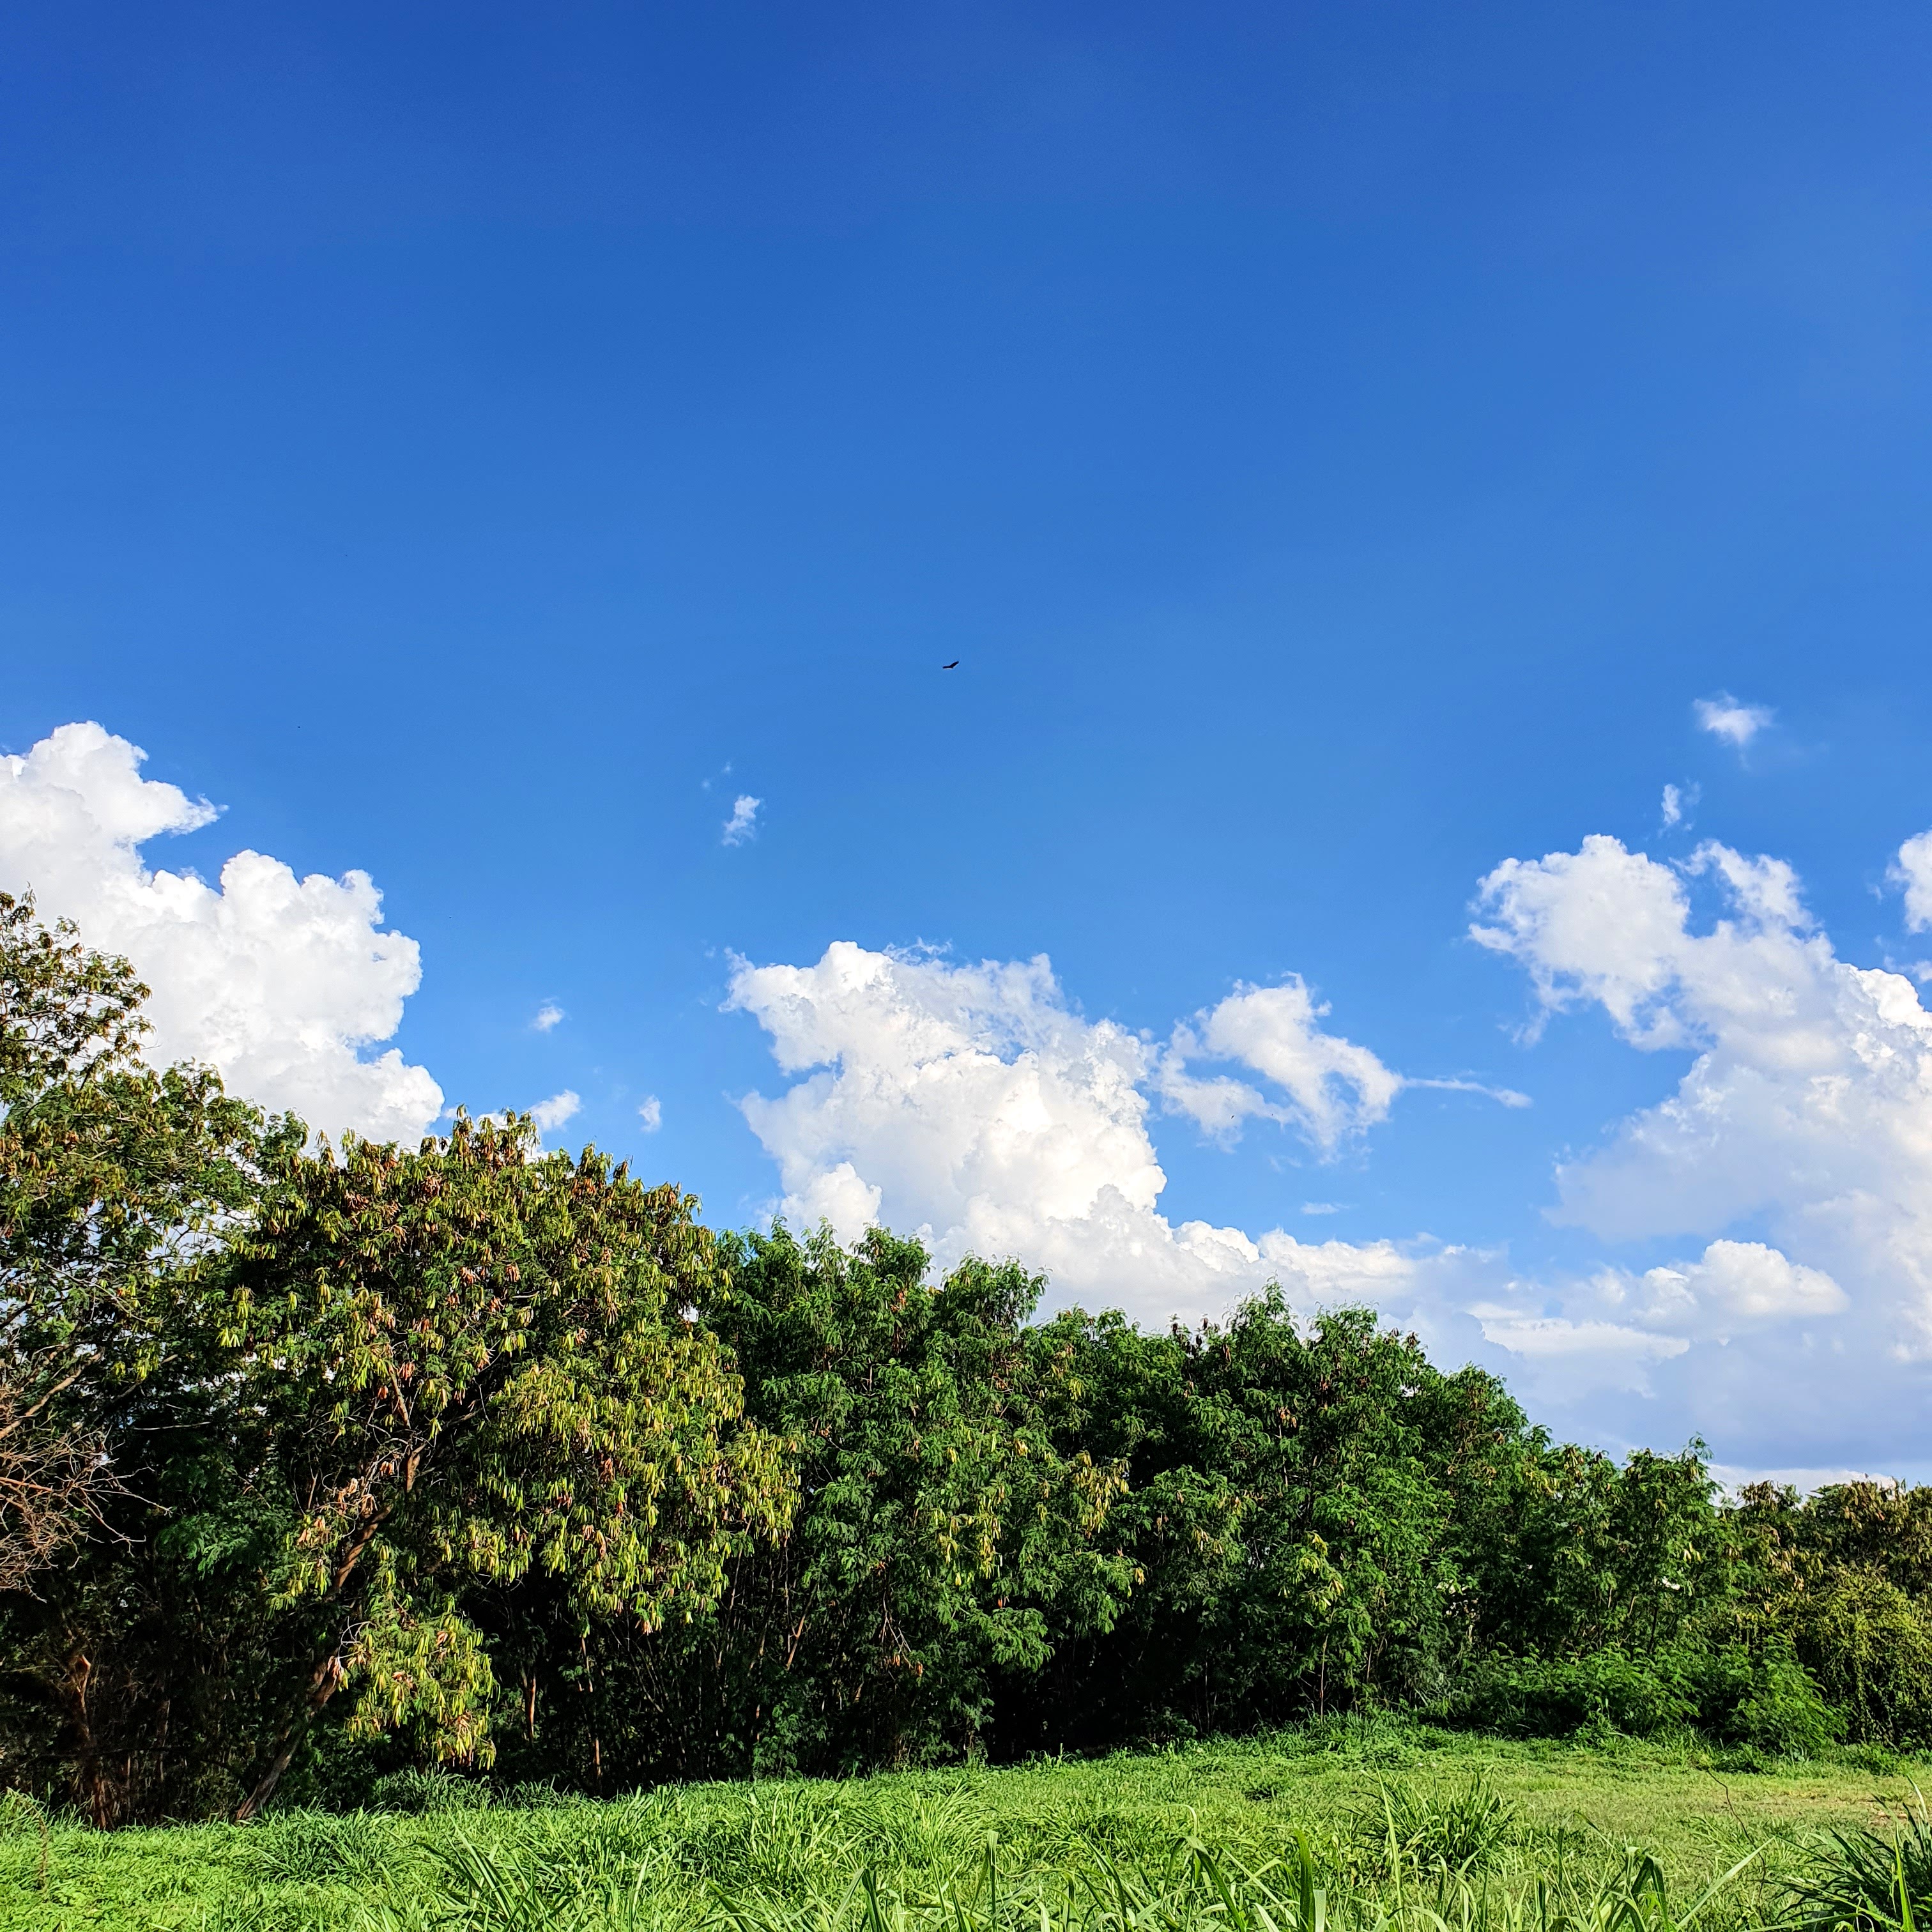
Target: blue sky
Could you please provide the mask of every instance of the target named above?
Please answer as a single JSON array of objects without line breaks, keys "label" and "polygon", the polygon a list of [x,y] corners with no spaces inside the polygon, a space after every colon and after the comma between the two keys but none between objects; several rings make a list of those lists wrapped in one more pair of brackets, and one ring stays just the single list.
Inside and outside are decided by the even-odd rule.
[{"label": "blue sky", "polygon": [[[140,866],[218,878],[244,849],[326,878],[366,872],[421,964],[370,990],[366,909],[329,899],[328,945],[292,911],[257,977],[285,1034],[419,1068],[473,1109],[580,1096],[552,1142],[590,1138],[698,1191],[718,1221],[867,1201],[952,1248],[1005,1240],[1082,1299],[1198,1313],[1273,1267],[1306,1301],[1370,1292],[1445,1357],[1498,1366],[1554,1424],[1616,1445],[1703,1433],[1736,1467],[1932,1468],[1922,1432],[1932,1246],[1916,1218],[1922,1119],[1842,1013],[1802,1080],[1864,1097],[1857,1119],[1792,1130],[1756,1013],[1893,997],[1846,974],[1920,960],[1900,848],[1930,826],[1928,22],[1904,6],[759,8],[98,7],[18,7],[0,25],[0,746],[23,760],[0,801],[0,874],[95,920],[178,1006],[178,1040],[279,1103],[313,1091],[248,1029],[194,1032],[227,953],[183,954],[135,907]],[[1080,1193],[1117,1182],[1141,1216],[1136,1132],[1159,1157],[1163,1221],[1246,1232],[1259,1258],[1177,1274]],[[212,823],[139,842],[125,772],[27,754],[79,721],[146,750],[146,776],[221,807]],[[1226,1010],[1316,1058],[1299,1090],[1213,1043],[1202,1015],[1297,974],[1312,1002]],[[1715,952],[1628,949],[1662,890],[1684,893],[1689,938],[1763,928],[1742,1004]],[[1471,910],[1496,867],[1582,852],[1598,834],[1652,866],[1548,872]],[[971,1067],[1093,1067],[1046,1101],[946,1083]],[[1791,868],[1815,927],[1712,857],[1703,842]],[[1400,1081],[1465,1081],[1375,1096],[1318,1042],[1343,1038]],[[1694,704],[1725,694],[1770,714],[1740,742],[1700,727]],[[1645,1110],[1696,1101],[1701,1154],[1662,1148]],[[868,1058],[908,1011],[940,1030],[908,1061]],[[1917,1068],[1918,1021],[1887,1008],[1885,1058]],[[1706,1191],[1664,1207],[1637,1145]],[[1032,1106],[1030,1151],[964,1170]],[[1054,981],[959,974],[1047,955]],[[1239,1081],[1232,1126],[1186,1079]],[[760,1138],[740,1102],[800,1091]],[[722,838],[738,797],[759,800],[749,838]],[[1558,928],[1581,905],[1601,918],[1570,952]]]}]

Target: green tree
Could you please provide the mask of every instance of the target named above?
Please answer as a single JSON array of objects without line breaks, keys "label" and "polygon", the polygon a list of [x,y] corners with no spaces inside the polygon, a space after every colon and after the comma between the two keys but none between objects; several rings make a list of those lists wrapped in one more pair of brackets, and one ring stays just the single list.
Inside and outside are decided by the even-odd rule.
[{"label": "green tree", "polygon": [[1510,1552],[1490,1599],[1483,1634],[1488,1644],[1505,1650],[1571,1658],[1612,1649],[1649,1655],[1712,1624],[1735,1583],[1727,1534],[1700,1442],[1670,1457],[1636,1450],[1621,1466],[1600,1451],[1538,1441],[1532,1478],[1519,1486],[1519,1516]]},{"label": "green tree", "polygon": [[406,1730],[434,1757],[488,1762],[494,1676],[484,1635],[464,1609],[464,1594],[540,1576],[557,1590],[580,1633],[596,1619],[624,1617],[645,1631],[710,1610],[733,1556],[784,1528],[796,1492],[779,1438],[743,1420],[741,1384],[719,1340],[695,1318],[719,1290],[720,1256],[691,1198],[670,1186],[647,1188],[589,1150],[578,1160],[537,1153],[527,1126],[458,1120],[451,1135],[412,1154],[349,1138],[336,1154],[285,1161],[248,1232],[211,1271],[231,1298],[227,1345],[293,1518],[280,1547],[272,1599],[292,1665],[279,1692],[279,1714],[240,1817],[267,1800],[316,1716],[346,1686],[352,1736]]},{"label": "green tree", "polygon": [[112,1436],[128,1403],[176,1339],[180,1268],[250,1199],[266,1154],[299,1137],[298,1126],[266,1124],[256,1109],[227,1097],[213,1072],[190,1066],[156,1070],[139,1057],[148,1027],[140,1010],[148,992],[127,961],[86,949],[70,923],[41,923],[30,900],[0,894],[0,1590],[18,1586],[70,1543],[113,1478]]},{"label": "green tree", "polygon": [[1067,1316],[1042,1332],[1040,1346],[1070,1351],[1083,1402],[1064,1418],[1065,1440],[1130,1459],[1130,1487],[1109,1525],[1122,1554],[1143,1580],[1112,1633],[1063,1653],[1035,1694],[1034,1733],[1011,1743],[1101,1744],[1138,1736],[1244,1727],[1368,1701],[1398,1700],[1433,1680],[1456,1634],[1451,1610],[1466,1582],[1458,1562],[1457,1496],[1436,1432],[1443,1418],[1442,1382],[1412,1337],[1381,1330],[1370,1310],[1322,1315],[1304,1332],[1276,1288],[1244,1305],[1228,1323],[1150,1338],[1114,1317]]},{"label": "green tree", "polygon": [[750,1412],[790,1445],[802,1500],[782,1542],[739,1558],[718,1609],[669,1646],[640,1645],[608,1628],[601,1668],[610,1702],[646,1714],[652,1736],[634,1744],[628,1771],[706,1774],[746,1768],[840,1771],[970,1750],[986,1732],[1000,1675],[1037,1670],[1059,1628],[1106,1626],[1129,1588],[1128,1570],[1106,1537],[1124,1472],[1081,1450],[1061,1454],[1043,1420],[1047,1396],[1024,1324],[1041,1284],[1017,1267],[968,1261],[929,1287],[925,1249],[876,1231],[849,1252],[824,1231],[802,1242],[783,1228],[734,1238],[730,1281],[706,1312],[745,1375]]},{"label": "green tree", "polygon": [[[300,1142],[298,1123],[266,1121],[203,1068],[156,1069],[143,1061],[145,989],[127,962],[88,950],[70,926],[39,921],[30,900],[0,895],[0,1763],[38,1782],[64,1778],[72,1796],[102,1826],[124,1816],[169,1756],[167,1713],[174,1712],[172,1763],[198,1746],[190,1693],[172,1674],[184,1648],[180,1624],[160,1615],[153,1564],[157,1532],[169,1527],[160,1492],[182,1472],[164,1418],[182,1387],[208,1382],[201,1303],[184,1270],[248,1210],[268,1162]],[[197,1441],[220,1440],[219,1421]]]},{"label": "green tree", "polygon": [[1832,1706],[1843,1715],[1854,1738],[1918,1745],[1932,1738],[1932,1616],[1925,1606],[1876,1570],[1854,1564],[1835,1570],[1800,1613],[1798,1652]]}]

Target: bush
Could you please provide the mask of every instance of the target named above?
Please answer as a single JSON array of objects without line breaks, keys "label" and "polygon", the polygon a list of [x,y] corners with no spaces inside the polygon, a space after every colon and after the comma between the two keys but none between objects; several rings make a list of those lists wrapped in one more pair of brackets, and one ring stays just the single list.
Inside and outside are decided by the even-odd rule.
[{"label": "bush", "polygon": [[1364,1808],[1356,1820],[1356,1835],[1370,1856],[1371,1868],[1388,1876],[1396,1864],[1425,1876],[1437,1874],[1466,1876],[1489,1868],[1517,1828],[1515,1807],[1499,1795],[1481,1772],[1458,1786],[1430,1788],[1405,1783],[1384,1783],[1376,1802]]},{"label": "bush", "polygon": [[1445,1714],[1451,1722],[1516,1736],[1568,1736],[1588,1728],[1646,1738],[1694,1724],[1701,1713],[1694,1663],[1669,1651],[1640,1658],[1614,1648],[1578,1658],[1550,1659],[1498,1656],[1480,1660],[1467,1671],[1448,1702]]},{"label": "bush", "polygon": [[1775,1756],[1814,1757],[1840,1741],[1846,1730],[1844,1718],[1826,1704],[1814,1679],[1794,1656],[1786,1652],[1762,1660],[1756,1666],[1748,1694],[1738,1701],[1725,1722],[1712,1728],[1724,1742],[1739,1743]]},{"label": "bush", "polygon": [[1838,1743],[1845,1734],[1845,1720],[1827,1703],[1814,1676],[1788,1649],[1756,1655],[1739,1647],[1703,1652],[1683,1645],[1641,1656],[1612,1649],[1577,1658],[1492,1658],[1476,1664],[1464,1675],[1444,1713],[1455,1723],[1520,1737],[1620,1735],[1647,1739],[1691,1726],[1720,1743],[1743,1746],[1765,1756],[1814,1756]]},{"label": "bush", "polygon": [[1924,1608],[1874,1569],[1852,1569],[1840,1572],[1802,1622],[1799,1648],[1828,1701],[1844,1714],[1853,1740],[1900,1744],[1932,1741],[1932,1629]]}]

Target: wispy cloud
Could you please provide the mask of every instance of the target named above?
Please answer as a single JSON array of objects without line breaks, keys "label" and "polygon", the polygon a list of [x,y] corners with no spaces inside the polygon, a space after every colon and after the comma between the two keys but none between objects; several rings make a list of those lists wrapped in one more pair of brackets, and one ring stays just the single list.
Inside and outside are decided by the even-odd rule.
[{"label": "wispy cloud", "polygon": [[554,1003],[547,1003],[542,1006],[530,1022],[532,1028],[538,1032],[547,1033],[558,1025],[565,1017],[564,1010]]},{"label": "wispy cloud", "polygon": [[1688,815],[1700,801],[1700,787],[1693,783],[1682,787],[1667,783],[1663,788],[1660,809],[1660,825],[1667,830],[1688,823]]},{"label": "wispy cloud", "polygon": [[1744,703],[1721,691],[1713,697],[1695,700],[1693,709],[1698,727],[1742,752],[1774,721],[1774,714],[1770,707]]},{"label": "wispy cloud", "polygon": [[736,799],[731,817],[724,824],[722,842],[728,846],[736,846],[747,842],[756,836],[756,816],[764,801],[751,795],[740,795]]},{"label": "wispy cloud", "polygon": [[1403,1078],[1402,1087],[1410,1089],[1427,1089],[1478,1094],[1491,1099],[1507,1108],[1526,1108],[1534,1105],[1531,1096],[1519,1090],[1467,1078],[1456,1077],[1412,1077]]},{"label": "wispy cloud", "polygon": [[647,1133],[654,1133],[658,1131],[662,1124],[662,1110],[659,1098],[654,1095],[646,1096],[638,1110],[643,1131]]}]

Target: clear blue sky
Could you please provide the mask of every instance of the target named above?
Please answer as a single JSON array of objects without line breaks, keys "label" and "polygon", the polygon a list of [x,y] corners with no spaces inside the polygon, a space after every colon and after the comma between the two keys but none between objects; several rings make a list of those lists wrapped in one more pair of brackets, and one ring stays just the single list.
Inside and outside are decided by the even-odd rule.
[{"label": "clear blue sky", "polygon": [[[736,1101],[786,1087],[757,1011],[722,1012],[734,958],[808,967],[832,944],[950,946],[955,963],[1047,956],[1077,1012],[1155,1037],[1247,983],[1300,974],[1330,1010],[1322,1023],[1400,1072],[1518,1089],[1532,1106],[1423,1088],[1324,1150],[1298,1123],[1255,1120],[1229,1144],[1150,1099],[1166,1216],[1360,1244],[1429,1237],[1484,1250],[1498,1274],[1446,1308],[1511,1292],[1575,1324],[1591,1271],[1695,1261],[1714,1236],[1762,1242],[1839,1280],[1862,1322],[1917,1264],[1804,1240],[1808,1198],[1662,1232],[1554,1226],[1555,1172],[1677,1090],[1697,1042],[1642,1052],[1588,998],[1528,1037],[1535,964],[1466,937],[1480,880],[1599,833],[1677,862],[1706,838],[1790,862],[1837,959],[1864,968],[1918,957],[1888,865],[1931,820],[1932,361],[1932,16],[1905,5],[616,7],[16,5],[0,23],[0,743],[19,754],[63,723],[94,718],[223,817],[145,856],[208,875],[245,846],[310,873],[367,870],[424,967],[394,1045],[474,1108],[580,1094],[570,1129],[686,1184],[728,1222],[769,1207],[779,1174]],[[1700,1408],[1698,1345],[1642,1387],[1576,1396],[1575,1426],[1614,1442],[1705,1427],[1721,1457],[1760,1467],[1922,1458],[1918,1444],[1819,1417],[1783,1440],[1748,1405]],[[1774,715],[1742,748],[1696,725],[1693,702],[1724,692]],[[1861,1344],[1918,1414],[1893,1310]],[[753,838],[720,839],[739,794],[760,800]],[[1660,825],[1664,784],[1700,790],[1686,824]],[[1437,1331],[1451,1354],[1481,1340],[1466,1311]]]}]

